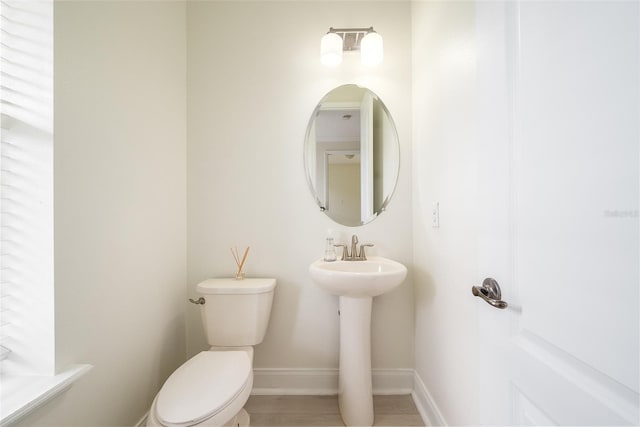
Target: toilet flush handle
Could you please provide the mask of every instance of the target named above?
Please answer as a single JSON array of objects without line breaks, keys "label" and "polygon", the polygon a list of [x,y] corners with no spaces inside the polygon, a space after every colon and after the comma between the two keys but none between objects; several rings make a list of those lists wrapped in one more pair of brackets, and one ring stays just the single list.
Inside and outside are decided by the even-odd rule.
[{"label": "toilet flush handle", "polygon": [[204,297],[201,297],[197,300],[196,300],[189,298],[189,301],[194,304],[202,305],[206,302]]}]

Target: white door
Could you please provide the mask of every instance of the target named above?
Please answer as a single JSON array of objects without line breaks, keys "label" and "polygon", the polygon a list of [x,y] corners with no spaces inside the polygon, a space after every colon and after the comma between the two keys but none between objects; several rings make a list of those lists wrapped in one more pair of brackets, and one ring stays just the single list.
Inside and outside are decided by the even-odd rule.
[{"label": "white door", "polygon": [[639,425],[639,229],[638,225],[640,93],[639,1],[513,1],[509,2],[477,2],[479,140],[478,144],[479,240],[478,286],[485,277],[494,277],[502,289],[502,299],[510,305],[500,310],[477,298],[478,321],[480,326],[480,414],[483,425]]}]

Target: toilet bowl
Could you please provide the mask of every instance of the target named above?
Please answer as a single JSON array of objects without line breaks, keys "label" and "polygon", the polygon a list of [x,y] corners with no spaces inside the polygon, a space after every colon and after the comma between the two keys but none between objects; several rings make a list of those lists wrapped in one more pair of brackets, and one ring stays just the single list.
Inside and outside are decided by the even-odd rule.
[{"label": "toilet bowl", "polygon": [[253,382],[253,346],[262,342],[266,331],[270,315],[276,279],[210,279],[198,284],[197,289],[204,297],[198,300],[210,350],[201,352],[187,361],[171,374],[154,399],[145,425],[156,427],[187,427],[191,426],[224,427],[249,427],[249,415],[243,408],[251,393]]},{"label": "toilet bowl", "polygon": [[242,409],[252,391],[253,375],[250,357],[246,351],[203,351],[187,361],[169,377],[154,400],[146,426],[184,427],[191,426],[248,426],[248,415]]}]

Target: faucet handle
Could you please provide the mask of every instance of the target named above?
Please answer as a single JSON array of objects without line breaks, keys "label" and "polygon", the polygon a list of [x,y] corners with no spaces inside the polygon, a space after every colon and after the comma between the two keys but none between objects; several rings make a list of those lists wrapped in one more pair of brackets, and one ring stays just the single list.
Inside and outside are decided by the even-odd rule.
[{"label": "faucet handle", "polygon": [[358,259],[363,260],[367,260],[365,252],[365,247],[372,247],[375,245],[373,244],[361,244],[360,247],[360,252],[358,258]]},{"label": "faucet handle", "polygon": [[334,244],[334,247],[342,247],[342,253],[341,260],[347,260],[347,258],[349,258],[348,248],[347,245],[341,244]]}]

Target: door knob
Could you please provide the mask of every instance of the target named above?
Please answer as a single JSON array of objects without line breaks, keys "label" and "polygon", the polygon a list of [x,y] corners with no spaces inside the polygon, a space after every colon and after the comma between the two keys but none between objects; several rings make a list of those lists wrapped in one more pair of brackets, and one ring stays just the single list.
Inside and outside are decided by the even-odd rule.
[{"label": "door knob", "polygon": [[502,309],[507,308],[508,304],[506,301],[502,301],[501,295],[501,291],[500,287],[498,283],[495,279],[491,278],[487,278],[483,280],[482,286],[473,286],[472,291],[473,295],[481,298],[491,305],[497,308]]}]

